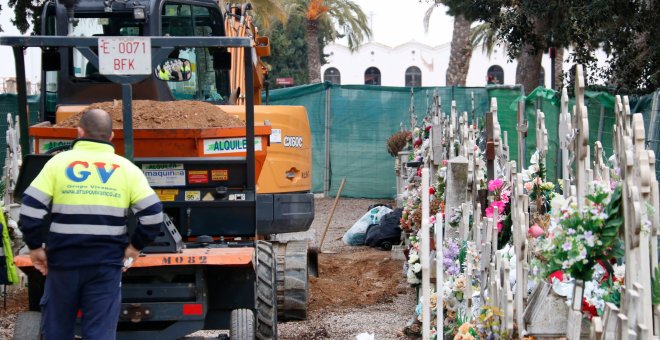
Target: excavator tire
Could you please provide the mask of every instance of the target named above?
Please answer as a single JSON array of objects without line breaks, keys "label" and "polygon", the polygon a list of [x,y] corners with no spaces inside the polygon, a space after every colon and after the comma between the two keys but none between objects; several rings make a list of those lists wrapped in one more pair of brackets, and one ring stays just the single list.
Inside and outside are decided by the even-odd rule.
[{"label": "excavator tire", "polygon": [[230,315],[231,328],[230,329],[230,338],[233,340],[254,340],[255,338],[254,315],[251,309],[233,309]]},{"label": "excavator tire", "polygon": [[279,320],[286,321],[294,321],[305,320],[307,316],[309,290],[308,269],[308,245],[306,241],[289,241],[285,243],[277,243],[277,293],[278,315]]},{"label": "excavator tire", "polygon": [[255,314],[256,318],[256,339],[263,340],[277,339],[277,322],[276,273],[276,257],[271,244],[265,241],[256,241],[256,282],[255,286],[256,308]]}]

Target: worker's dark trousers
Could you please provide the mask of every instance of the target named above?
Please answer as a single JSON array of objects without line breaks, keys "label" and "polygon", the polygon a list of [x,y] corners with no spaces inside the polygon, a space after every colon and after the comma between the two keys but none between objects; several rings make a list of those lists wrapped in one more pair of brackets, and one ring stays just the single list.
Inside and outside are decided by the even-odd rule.
[{"label": "worker's dark trousers", "polygon": [[41,300],[42,312],[42,326],[45,340],[70,340],[74,338],[74,328],[78,310],[82,311],[81,326],[83,339],[96,340],[115,339],[121,299],[121,267],[105,265],[72,269],[61,269],[49,268],[48,274],[46,278],[44,295]]}]

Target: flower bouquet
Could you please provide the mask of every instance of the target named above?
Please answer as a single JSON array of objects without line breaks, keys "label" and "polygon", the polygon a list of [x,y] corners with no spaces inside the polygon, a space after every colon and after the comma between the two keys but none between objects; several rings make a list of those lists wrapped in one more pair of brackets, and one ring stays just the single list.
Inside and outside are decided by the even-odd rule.
[{"label": "flower bouquet", "polygon": [[574,279],[586,281],[591,280],[594,268],[598,261],[607,261],[613,257],[622,256],[622,242],[618,236],[619,229],[623,222],[621,196],[621,188],[617,187],[614,191],[610,191],[609,185],[605,185],[599,182],[594,182],[590,194],[586,196],[586,204],[582,209],[578,209],[578,204],[571,199],[567,200],[558,195],[551,201],[552,211],[550,226],[545,237],[541,237],[539,243],[540,256],[545,260],[545,273],[549,274],[560,270],[568,274]]}]

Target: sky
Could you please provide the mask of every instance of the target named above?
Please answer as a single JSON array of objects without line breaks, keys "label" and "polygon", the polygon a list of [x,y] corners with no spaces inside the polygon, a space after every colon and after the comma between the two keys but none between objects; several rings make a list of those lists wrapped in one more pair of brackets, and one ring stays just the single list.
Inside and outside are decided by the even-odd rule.
[{"label": "sky", "polygon": [[[432,5],[431,1],[420,0],[352,0],[361,6],[370,21],[373,34],[372,40],[393,47],[414,40],[432,46],[440,45],[451,41],[451,34],[454,20],[446,14],[446,8],[440,4],[435,8],[431,17],[428,34],[424,31],[423,20],[426,10]],[[26,54],[26,77],[32,81],[38,81],[40,64],[39,50],[31,47]],[[14,76],[14,60],[11,48],[4,46],[0,46],[0,78]],[[0,0],[2,8],[0,15],[0,24],[4,31],[0,35],[11,36],[20,34],[11,23],[10,19],[13,15],[13,11],[7,4],[8,0]],[[338,43],[346,43],[338,40]]]}]

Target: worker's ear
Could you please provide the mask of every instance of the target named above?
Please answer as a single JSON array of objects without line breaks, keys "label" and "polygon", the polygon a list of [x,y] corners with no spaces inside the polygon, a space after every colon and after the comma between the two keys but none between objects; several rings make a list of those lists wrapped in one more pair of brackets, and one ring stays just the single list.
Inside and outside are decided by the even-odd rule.
[{"label": "worker's ear", "polygon": [[77,127],[77,137],[79,138],[83,138],[85,134],[84,135],[84,131],[81,127]]},{"label": "worker's ear", "polygon": [[114,131],[112,131],[110,137],[109,141],[113,141],[112,140],[114,137]]}]

